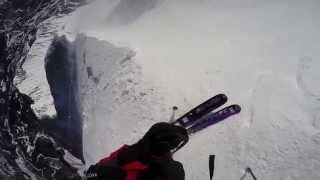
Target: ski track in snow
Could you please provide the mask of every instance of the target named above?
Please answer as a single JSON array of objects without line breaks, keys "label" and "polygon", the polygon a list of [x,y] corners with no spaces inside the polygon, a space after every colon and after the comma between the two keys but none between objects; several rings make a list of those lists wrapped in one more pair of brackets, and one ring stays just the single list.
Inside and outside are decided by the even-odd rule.
[{"label": "ski track in snow", "polygon": [[310,58],[305,57],[300,59],[299,66],[296,79],[298,87],[304,92],[305,98],[309,100],[313,110],[311,111],[313,118],[312,124],[316,129],[320,130],[320,88],[315,84],[319,84],[319,82],[320,76],[318,72],[320,67],[320,63]]},{"label": "ski track in snow", "polygon": [[[130,144],[138,140],[154,122],[169,120],[172,106],[178,106],[177,117],[213,95],[223,92],[229,95],[229,103],[239,103],[244,110],[240,114],[196,134],[185,147],[175,154],[175,158],[183,163],[186,171],[186,179],[208,179],[208,154],[216,154],[214,179],[226,180],[239,179],[245,174],[246,167],[250,166],[257,179],[299,180],[297,179],[315,180],[320,179],[320,150],[320,88],[319,39],[317,35],[320,25],[316,20],[319,15],[319,2],[310,0],[305,2],[295,1],[286,2],[270,1],[248,1],[238,2],[229,0],[221,2],[202,1],[198,3],[190,0],[183,3],[176,1],[165,1],[156,3],[151,9],[135,9],[139,15],[135,19],[131,19],[130,24],[115,28],[102,26],[112,9],[108,9],[88,6],[76,13],[80,20],[71,20],[73,25],[82,20],[79,29],[84,33],[75,39],[79,65],[81,100],[84,123],[83,133],[85,157],[88,164],[92,163],[126,143]],[[29,88],[30,93],[40,90]],[[108,1],[116,8],[115,1]],[[249,174],[245,179],[250,179]],[[93,13],[93,7],[97,12]],[[100,17],[105,14],[105,18]],[[43,86],[38,87],[43,90]]]}]

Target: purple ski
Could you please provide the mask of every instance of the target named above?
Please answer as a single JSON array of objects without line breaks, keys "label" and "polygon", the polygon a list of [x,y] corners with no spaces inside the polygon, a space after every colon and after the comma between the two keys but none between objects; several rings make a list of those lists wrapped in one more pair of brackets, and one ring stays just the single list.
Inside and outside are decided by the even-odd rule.
[{"label": "purple ski", "polygon": [[221,106],[227,102],[227,96],[223,94],[218,94],[213,97],[202,103],[185,114],[171,123],[174,124],[182,126],[186,128],[192,126],[192,124],[197,122],[202,117],[207,114]]},{"label": "purple ski", "polygon": [[200,119],[195,122],[191,127],[187,129],[189,134],[192,134],[201,130],[207,127],[217,123],[233,115],[240,113],[241,109],[241,108],[239,105],[235,104],[224,108],[216,112],[207,114]]}]

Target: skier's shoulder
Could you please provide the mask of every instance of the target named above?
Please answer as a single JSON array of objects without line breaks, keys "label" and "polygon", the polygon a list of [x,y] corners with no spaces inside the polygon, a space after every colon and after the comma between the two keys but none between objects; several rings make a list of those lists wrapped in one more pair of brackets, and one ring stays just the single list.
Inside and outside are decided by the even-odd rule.
[{"label": "skier's shoulder", "polygon": [[111,165],[115,166],[119,165],[117,163],[117,159],[120,152],[128,148],[129,146],[126,144],[125,144],[120,147],[120,148],[113,152],[109,155],[108,155],[102,159],[96,164],[99,166],[104,166],[109,165],[109,166]]}]

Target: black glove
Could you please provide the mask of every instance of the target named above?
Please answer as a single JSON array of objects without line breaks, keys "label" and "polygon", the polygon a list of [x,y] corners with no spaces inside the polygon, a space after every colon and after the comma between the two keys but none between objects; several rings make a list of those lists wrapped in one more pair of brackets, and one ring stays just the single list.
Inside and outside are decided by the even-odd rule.
[{"label": "black glove", "polygon": [[175,161],[170,157],[160,157],[158,158],[153,158],[151,161],[148,169],[140,173],[139,178],[139,180],[152,180],[157,178],[155,177],[162,177],[166,179],[167,180],[184,180],[185,178],[185,172],[183,166],[180,162],[176,161]]},{"label": "black glove", "polygon": [[184,180],[185,178],[185,172],[182,163],[181,163],[177,161],[173,160],[171,156],[163,156],[165,157],[153,158],[152,161],[150,165],[150,168],[155,170],[159,172],[159,175],[164,177],[168,180]]},{"label": "black glove", "polygon": [[116,167],[109,166],[105,166],[101,167],[97,165],[91,165],[85,174],[86,174],[86,179],[89,180],[109,180],[107,179],[114,180],[125,180],[126,174],[126,172],[120,168]]},{"label": "black glove", "polygon": [[189,139],[187,131],[185,128],[177,126],[165,122],[161,122],[153,125],[147,132],[140,141],[134,145],[138,147],[140,152],[139,153],[140,157],[139,155],[139,160],[145,163],[148,163],[148,161],[153,155],[160,156],[169,153],[174,150],[175,151],[177,150],[187,143]]}]

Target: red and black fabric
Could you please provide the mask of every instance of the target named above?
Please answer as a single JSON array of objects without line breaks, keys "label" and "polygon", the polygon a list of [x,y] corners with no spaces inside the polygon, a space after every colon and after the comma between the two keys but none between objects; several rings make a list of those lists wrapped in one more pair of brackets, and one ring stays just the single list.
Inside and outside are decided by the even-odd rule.
[{"label": "red and black fabric", "polygon": [[117,160],[119,151],[124,148],[126,148],[129,146],[125,145],[123,147],[116,151],[112,153],[107,157],[100,160],[97,164],[93,165],[90,166],[86,173],[86,179],[89,180],[105,180],[109,179],[120,180],[126,180],[126,178],[127,172],[120,166],[118,164]]},{"label": "red and black fabric", "polygon": [[184,180],[185,175],[183,167],[180,162],[173,160],[171,154],[171,150],[184,143],[188,141],[188,136],[187,132],[184,128],[172,125],[168,123],[157,123],[151,127],[144,137],[135,144],[129,146],[125,145],[115,152],[114,152],[109,156],[101,160],[95,165],[91,166],[86,173],[88,180],[102,180],[106,179],[125,180]]}]

